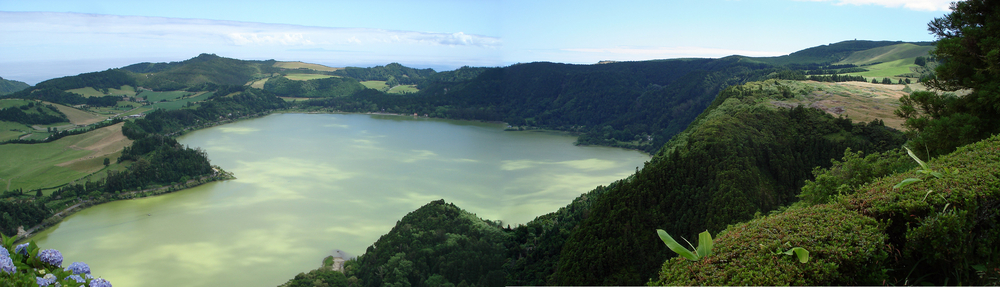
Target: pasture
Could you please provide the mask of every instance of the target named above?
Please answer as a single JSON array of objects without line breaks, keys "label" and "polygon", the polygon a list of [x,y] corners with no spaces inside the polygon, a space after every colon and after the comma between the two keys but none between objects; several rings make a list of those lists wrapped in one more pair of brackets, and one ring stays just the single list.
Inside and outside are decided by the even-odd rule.
[{"label": "pasture", "polygon": [[901,75],[909,73],[912,73],[911,67],[919,67],[913,63],[913,58],[906,58],[864,67],[870,71],[855,73],[851,73],[848,75],[859,75],[864,77],[870,81],[872,77],[880,79],[886,77],[896,80],[905,77],[897,77],[897,75]]},{"label": "pasture", "polygon": [[0,142],[10,140],[17,139],[24,135],[25,135],[25,131],[33,130],[28,126],[23,124],[12,122],[4,121],[0,121]]},{"label": "pasture", "polygon": [[248,83],[250,87],[258,89],[263,89],[264,85],[268,80],[270,78],[264,78],[266,79],[255,80]]},{"label": "pasture", "polygon": [[321,74],[288,74],[284,77],[291,80],[303,81],[319,79],[329,78],[336,77],[340,77],[338,76],[327,75]]},{"label": "pasture", "polygon": [[[0,154],[4,155],[0,160],[0,178],[9,181],[9,189],[21,188],[28,190],[58,186],[77,180],[104,168],[103,159],[107,156],[114,163],[123,148],[132,143],[121,132],[122,123],[95,130],[84,134],[69,136],[49,143],[29,144],[10,144],[0,145]],[[6,185],[3,190],[7,190]]]}]

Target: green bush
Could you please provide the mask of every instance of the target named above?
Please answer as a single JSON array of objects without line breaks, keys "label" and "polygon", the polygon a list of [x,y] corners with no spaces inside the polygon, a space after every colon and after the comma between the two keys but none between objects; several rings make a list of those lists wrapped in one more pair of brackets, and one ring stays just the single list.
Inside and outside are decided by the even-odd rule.
[{"label": "green bush", "polygon": [[[865,285],[880,284],[885,277],[883,265],[889,254],[884,247],[885,235],[882,231],[882,226],[872,219],[844,209],[835,205],[819,205],[810,207],[795,209],[731,226],[717,236],[714,253],[698,261],[685,260],[681,257],[671,258],[664,263],[658,279],[649,283],[652,285]],[[810,261],[802,263],[794,256],[787,256],[783,253],[794,246],[800,246],[809,250]]]},{"label": "green bush", "polygon": [[841,203],[849,209],[888,224],[886,232],[894,254],[900,257],[889,266],[891,278],[895,284],[910,284],[925,282],[937,285],[948,284],[997,284],[998,268],[1000,264],[1000,199],[1000,136],[994,136],[986,140],[965,146],[948,155],[932,160],[927,163],[934,170],[958,169],[958,173],[947,173],[941,178],[931,177],[897,189],[892,187],[906,178],[918,178],[923,176],[916,169],[884,178],[858,190],[857,194],[841,199]]}]

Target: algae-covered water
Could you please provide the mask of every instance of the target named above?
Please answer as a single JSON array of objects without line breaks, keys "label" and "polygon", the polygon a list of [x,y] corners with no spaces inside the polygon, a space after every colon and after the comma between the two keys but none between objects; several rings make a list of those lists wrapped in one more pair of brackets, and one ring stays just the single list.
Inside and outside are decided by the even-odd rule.
[{"label": "algae-covered water", "polygon": [[573,146],[574,138],[564,134],[540,132],[506,132],[497,124],[390,116],[347,114],[275,114],[265,117],[196,131],[179,138],[180,143],[204,149],[214,164],[234,173],[238,179],[213,183],[156,197],[106,203],[79,212],[33,238],[41,247],[61,250],[67,264],[77,261],[87,262],[95,275],[108,279],[116,286],[276,286],[303,272],[319,267],[322,258],[338,249],[357,256],[395,225],[398,219],[432,200],[443,199],[483,218],[516,225],[564,206],[580,194],[630,175],[649,158],[640,152],[612,148]]}]

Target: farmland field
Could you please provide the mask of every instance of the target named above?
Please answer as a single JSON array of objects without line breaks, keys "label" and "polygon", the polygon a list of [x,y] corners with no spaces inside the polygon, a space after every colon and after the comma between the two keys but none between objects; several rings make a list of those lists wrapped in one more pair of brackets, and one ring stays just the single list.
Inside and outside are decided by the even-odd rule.
[{"label": "farmland field", "polygon": [[114,125],[79,135],[68,136],[52,142],[35,144],[12,144],[0,145],[0,154],[8,155],[0,159],[0,178],[10,181],[10,189],[22,188],[26,190],[56,186],[71,182],[103,168],[103,158],[112,156],[131,143],[121,132],[122,123]]},{"label": "farmland field", "polygon": [[903,121],[892,113],[899,105],[899,98],[909,93],[902,91],[907,85],[889,85],[860,82],[843,82],[837,83],[806,81],[790,81],[781,83],[790,86],[794,90],[810,91],[793,99],[781,101],[771,101],[775,106],[788,107],[799,105],[821,109],[834,116],[845,116],[857,122],[868,122],[875,119],[882,119],[886,126],[901,130]]},{"label": "farmland field", "polygon": [[305,81],[308,80],[321,79],[335,77],[339,77],[337,76],[318,74],[289,74],[285,76],[285,77],[291,80]]},{"label": "farmland field", "polygon": [[852,73],[848,75],[859,75],[865,77],[866,79],[877,78],[879,79],[887,77],[894,79],[902,78],[895,76],[910,73],[912,73],[910,67],[917,67],[917,65],[913,64],[913,59],[907,59],[901,59],[897,60],[864,67],[869,70],[868,72]]},{"label": "farmland field", "polygon": [[264,78],[266,79],[262,79],[253,81],[252,80],[249,84],[252,88],[263,89],[264,85],[268,80],[270,78]]},{"label": "farmland field", "polygon": [[23,131],[32,129],[31,128],[23,124],[12,122],[4,121],[0,121],[0,141],[5,141],[19,138],[20,136],[24,135]]}]

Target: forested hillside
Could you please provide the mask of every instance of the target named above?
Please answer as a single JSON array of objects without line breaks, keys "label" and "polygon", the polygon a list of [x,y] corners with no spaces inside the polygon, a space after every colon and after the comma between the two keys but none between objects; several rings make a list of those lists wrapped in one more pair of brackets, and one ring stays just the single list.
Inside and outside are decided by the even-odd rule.
[{"label": "forested hillside", "polygon": [[0,76],[0,95],[3,95],[19,91],[29,87],[30,86],[26,83],[18,81],[4,79]]}]

